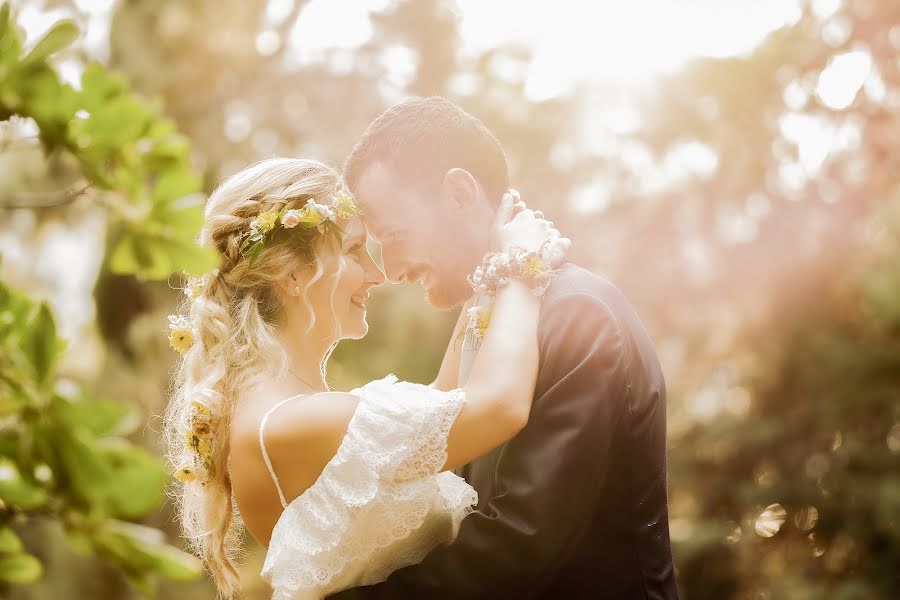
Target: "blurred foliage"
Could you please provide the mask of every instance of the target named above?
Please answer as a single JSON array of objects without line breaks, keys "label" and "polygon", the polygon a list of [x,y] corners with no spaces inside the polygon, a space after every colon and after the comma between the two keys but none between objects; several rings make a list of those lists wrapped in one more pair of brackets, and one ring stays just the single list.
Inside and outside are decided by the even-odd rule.
[{"label": "blurred foliage", "polygon": [[[663,163],[691,143],[700,143],[717,157],[714,172],[691,177],[645,200],[639,236],[630,237],[619,249],[643,260],[639,277],[623,271],[637,262],[622,262],[613,280],[626,280],[657,334],[677,339],[679,373],[669,378],[674,404],[669,454],[673,528],[680,586],[686,598],[894,598],[900,596],[900,344],[900,163],[898,157],[900,98],[900,4],[846,0],[831,14],[822,18],[808,7],[797,23],[774,33],[749,57],[698,61],[663,83],[643,109],[646,121],[634,139]],[[837,104],[820,89],[822,74],[850,52],[866,52],[872,66],[857,94]],[[792,125],[809,124],[813,140],[792,137]],[[821,161],[809,160],[821,150]]]},{"label": "blurred foliage", "polygon": [[[168,475],[159,458],[125,439],[143,420],[128,404],[97,397],[75,382],[57,374],[57,364],[64,349],[48,305],[34,302],[0,282],[0,579],[1,585],[33,583],[45,574],[41,561],[26,550],[17,532],[47,519],[60,522],[73,549],[101,557],[120,568],[131,583],[148,594],[153,590],[153,574],[175,580],[194,579],[200,572],[199,562],[192,556],[164,543],[162,532],[132,522],[160,508]],[[79,91],[61,82],[49,59],[74,41],[79,31],[72,21],[57,22],[28,53],[22,53],[22,37],[11,16],[8,3],[0,7],[0,120],[27,116],[35,121],[45,153],[67,152],[74,156],[88,183],[129,203],[120,205],[107,201],[110,227],[110,267],[114,272],[166,278],[175,268],[206,270],[214,255],[198,249],[193,239],[202,220],[202,204],[179,202],[200,185],[187,162],[188,143],[176,134],[171,122],[159,119],[155,111],[131,94],[123,80],[95,63],[86,67]]]},{"label": "blurred foliage", "polygon": [[[79,91],[61,81],[47,58],[65,48],[78,36],[78,27],[71,20],[58,23],[26,54],[22,54],[21,37],[10,17],[9,4],[4,4],[0,18],[0,119],[7,120],[14,116],[32,118],[39,129],[39,139],[46,153],[66,151],[73,155],[89,185],[114,193],[105,197],[111,223],[109,229],[109,267],[115,273],[133,273],[148,278],[167,278],[173,271],[182,270],[200,274],[216,265],[214,254],[197,246],[194,239],[202,222],[202,197],[189,198],[200,190],[200,182],[188,163],[189,146],[185,138],[177,133],[173,123],[158,116],[158,111],[131,94],[125,80],[95,63],[86,66]],[[76,194],[71,194],[63,201],[71,201]],[[122,203],[115,203],[112,198],[123,199]]]},{"label": "blurred foliage", "polygon": [[159,509],[168,475],[159,458],[123,438],[140,426],[141,418],[125,403],[96,397],[73,381],[57,375],[56,365],[66,345],[57,335],[54,320],[46,303],[37,304],[0,283],[0,582],[22,584],[37,581],[43,574],[42,562],[24,548],[17,532],[45,519],[62,522],[71,547],[80,552],[100,556],[121,568],[133,584],[149,593],[154,573],[176,580],[195,578],[200,568],[196,558],[162,542],[162,532],[130,522]]},{"label": "blurred foliage", "polygon": [[[387,106],[409,95],[446,95],[486,122],[507,149],[513,184],[575,241],[575,260],[614,281],[634,303],[659,347],[669,390],[671,528],[679,583],[683,598],[890,598],[900,596],[900,527],[898,514],[900,285],[900,119],[900,3],[869,0],[802,2],[803,15],[742,57],[699,60],[635,93],[584,86],[567,95],[536,101],[524,93],[530,49],[505,46],[463,53],[454,2],[441,0],[393,1],[371,14],[372,37],[357,49],[326,49],[313,57],[291,32],[309,3],[304,0],[128,0],[112,9],[108,63],[172,120],[165,134],[131,125],[160,112],[134,97],[110,114],[140,114],[91,156],[78,148],[86,100],[91,60],[75,50],[61,53],[82,65],[82,90],[55,92],[61,100],[18,112],[39,122],[47,172],[18,184],[28,190],[40,179],[73,186],[68,171],[77,171],[92,187],[80,195],[65,193],[55,209],[33,208],[41,224],[72,221],[78,203],[96,196],[110,217],[103,231],[108,240],[94,293],[98,329],[108,353],[93,385],[98,396],[136,398],[151,417],[162,410],[171,361],[160,325],[177,299],[167,284],[114,273],[116,251],[145,278],[188,264],[160,253],[157,234],[191,243],[201,197],[189,195],[259,158],[274,155],[313,156],[339,165],[361,131]],[[370,335],[338,347],[328,373],[335,386],[344,390],[392,371],[409,380],[430,381],[455,318],[426,308],[417,287],[376,289],[370,304]],[[872,61],[863,86],[844,104],[827,103],[817,89],[823,74],[850,52],[864,52]],[[114,574],[97,571],[92,588],[75,575],[46,593],[51,597],[122,597]],[[167,198],[187,211],[170,231],[169,215],[153,212],[155,190],[169,170],[185,174]],[[243,572],[247,598],[267,598],[270,592],[258,579],[261,551],[253,544]],[[163,584],[157,597],[210,598],[209,585]],[[164,169],[146,155],[154,147],[179,148],[175,163]],[[608,110],[637,113],[635,128],[609,124]],[[85,21],[85,2],[44,0]],[[167,510],[149,516],[153,524],[175,535]],[[89,565],[64,557],[57,568],[78,574]],[[191,140],[190,159],[203,183],[187,175],[188,147],[175,129]],[[34,555],[52,545],[47,536],[25,544]],[[28,173],[34,160],[30,155],[14,163],[16,173]],[[19,586],[17,598],[37,599],[36,586]],[[810,143],[795,136],[798,126],[816,134]],[[59,160],[59,149],[75,157],[74,168]],[[0,549],[18,547],[0,533]],[[91,131],[106,135],[102,118]]]},{"label": "blurred foliage", "polygon": [[680,436],[670,455],[670,480],[679,497],[690,496],[689,510],[677,515],[683,530],[677,555],[682,587],[688,597],[851,599],[899,597],[900,552],[900,324],[900,202],[894,201],[878,212],[872,224],[878,231],[878,243],[845,256],[829,274],[812,280],[802,296],[781,303],[767,330],[748,332],[730,358],[739,367],[720,387],[724,403],[737,411],[694,426]]}]

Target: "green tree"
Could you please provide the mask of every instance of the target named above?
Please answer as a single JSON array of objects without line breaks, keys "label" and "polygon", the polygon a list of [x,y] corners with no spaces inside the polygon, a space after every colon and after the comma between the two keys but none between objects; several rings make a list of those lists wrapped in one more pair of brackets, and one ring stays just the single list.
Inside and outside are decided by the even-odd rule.
[{"label": "green tree", "polygon": [[[175,580],[193,579],[200,573],[197,559],[164,542],[162,533],[138,522],[160,507],[168,475],[159,458],[126,439],[143,421],[128,404],[98,397],[87,387],[57,372],[58,362],[65,349],[47,303],[37,303],[0,282],[0,587],[39,581],[44,570],[35,550],[24,545],[20,535],[47,521],[62,526],[72,549],[101,557],[118,568],[135,587],[149,594],[157,576]],[[107,216],[105,265],[110,272],[148,278],[164,278],[178,268],[200,273],[214,265],[214,255],[193,243],[202,218],[200,182],[188,163],[188,143],[156,109],[130,93],[125,81],[95,63],[86,67],[79,90],[61,81],[50,59],[79,35],[75,23],[60,21],[28,52],[23,52],[22,37],[6,3],[0,9],[0,120],[31,118],[48,161],[64,155],[84,179],[78,191],[54,195],[49,201],[10,199],[11,207],[41,208],[69,203],[85,193],[104,206]]]},{"label": "green tree", "polygon": [[[897,235],[900,182],[896,148],[900,71],[896,62],[900,5],[849,0],[825,15],[807,5],[799,21],[772,34],[749,56],[698,61],[660,84],[642,110],[646,122],[632,140],[660,166],[693,143],[715,157],[715,167],[654,194],[634,194],[646,169],[622,180],[623,191],[609,226],[630,228],[612,278],[626,286],[658,337],[683,352],[671,384],[670,480],[676,565],[686,598],[891,598],[900,595],[896,575],[900,559],[900,499],[897,384],[898,304],[900,293]],[[827,70],[850,53],[872,63],[859,90],[844,84],[855,95],[837,103],[818,87]],[[811,125],[822,161],[809,160],[810,142],[791,135],[796,123]],[[644,209],[638,217],[626,208],[629,202]]]}]

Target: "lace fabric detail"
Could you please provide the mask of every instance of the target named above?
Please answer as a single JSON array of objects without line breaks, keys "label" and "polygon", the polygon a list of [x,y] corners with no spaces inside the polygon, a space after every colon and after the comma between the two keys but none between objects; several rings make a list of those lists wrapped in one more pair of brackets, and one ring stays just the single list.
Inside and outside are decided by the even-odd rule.
[{"label": "lace fabric detail", "polygon": [[438,472],[447,459],[447,436],[466,399],[462,389],[446,392],[424,385],[402,382],[392,375],[351,391],[361,397],[341,445],[316,482],[287,506],[275,526],[261,575],[274,587],[276,600],[319,597],[355,585],[366,585],[383,581],[393,570],[421,561],[434,546],[453,538],[461,522],[477,502],[476,490],[451,472]]}]

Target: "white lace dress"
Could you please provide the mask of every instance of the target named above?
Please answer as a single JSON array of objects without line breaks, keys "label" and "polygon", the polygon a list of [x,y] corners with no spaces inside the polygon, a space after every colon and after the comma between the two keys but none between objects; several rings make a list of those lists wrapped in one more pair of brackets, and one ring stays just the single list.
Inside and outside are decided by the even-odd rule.
[{"label": "white lace dress", "polygon": [[445,392],[427,386],[399,381],[392,375],[351,391],[361,398],[340,447],[315,483],[295,500],[287,504],[267,457],[262,435],[266,417],[260,424],[260,443],[285,509],[275,525],[261,575],[274,589],[273,600],[318,599],[347,588],[382,582],[392,571],[421,561],[432,548],[455,537],[460,523],[478,501],[475,490],[452,472],[438,472],[446,460],[447,434],[466,400],[462,389]]}]

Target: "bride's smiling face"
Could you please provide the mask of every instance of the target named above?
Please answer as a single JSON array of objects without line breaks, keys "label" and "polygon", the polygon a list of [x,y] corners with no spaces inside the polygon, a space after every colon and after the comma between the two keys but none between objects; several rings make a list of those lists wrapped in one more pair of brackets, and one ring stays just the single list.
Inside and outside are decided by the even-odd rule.
[{"label": "bride's smiling face", "polygon": [[[330,255],[325,259],[328,264],[322,265],[323,273],[321,278],[310,284],[306,294],[301,293],[305,282],[298,277],[288,284],[294,286],[286,305],[287,312],[296,314],[288,320],[305,329],[309,327],[310,311],[316,316],[312,331],[304,334],[313,334],[320,340],[336,334],[339,339],[358,339],[364,337],[368,330],[366,315],[366,304],[371,289],[384,284],[385,276],[367,250],[368,234],[362,222],[359,218],[337,223],[345,233],[338,255]],[[305,277],[308,282],[314,271]],[[301,306],[307,303],[308,309]]]},{"label": "bride's smiling face", "polygon": [[335,289],[334,302],[335,313],[341,324],[342,338],[357,339],[364,337],[369,329],[366,317],[366,304],[371,289],[385,283],[385,276],[370,254],[367,247],[368,235],[362,220],[357,218],[347,224],[341,250],[343,264],[339,281]]}]

